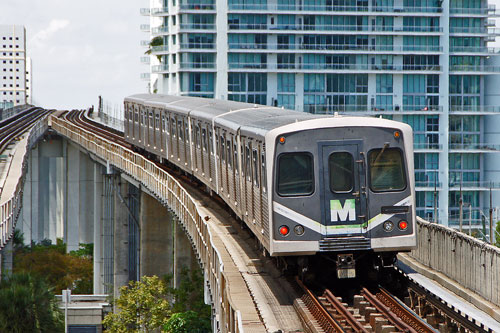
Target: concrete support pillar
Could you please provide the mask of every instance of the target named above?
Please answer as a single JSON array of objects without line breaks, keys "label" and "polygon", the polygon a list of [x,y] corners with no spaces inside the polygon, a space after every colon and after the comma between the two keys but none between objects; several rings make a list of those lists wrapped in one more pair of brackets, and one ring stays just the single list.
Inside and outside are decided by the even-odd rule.
[{"label": "concrete support pillar", "polygon": [[140,215],[140,224],[141,228],[140,235],[140,275],[156,275],[160,276],[173,273],[174,230],[173,225],[174,223],[170,212],[155,199],[144,192],[141,192]]},{"label": "concrete support pillar", "polygon": [[65,241],[67,245],[67,252],[78,250],[79,246],[80,204],[80,166],[81,168],[80,153],[79,151],[75,146],[65,143],[66,153],[66,163],[67,167],[66,180],[67,187],[65,193],[66,204],[65,225]]},{"label": "concrete support pillar", "polygon": [[11,238],[11,240],[7,242],[4,248],[0,251],[1,253],[1,273],[4,274],[11,274],[13,269],[13,241]]},{"label": "concrete support pillar", "polygon": [[79,160],[81,161],[80,172],[80,189],[79,228],[79,243],[94,243],[94,208],[93,210],[94,202],[94,175],[95,171],[94,169],[96,164],[89,158],[87,154],[80,152],[80,156]]},{"label": "concrete support pillar", "polygon": [[128,269],[128,231],[129,227],[128,222],[129,222],[128,211],[122,199],[125,200],[128,192],[128,183],[124,182],[120,182],[120,177],[115,177],[114,190],[114,203],[115,207],[114,212],[114,253],[113,276],[114,294],[115,298],[119,296],[119,291],[120,287],[127,285],[129,276]]},{"label": "concrete support pillar", "polygon": [[93,241],[94,245],[93,253],[94,261],[93,266],[94,270],[93,289],[94,294],[104,294],[104,287],[102,271],[103,271],[103,261],[102,244],[103,240],[102,219],[103,188],[102,166],[98,164],[94,164],[94,195],[93,199],[94,237]]}]

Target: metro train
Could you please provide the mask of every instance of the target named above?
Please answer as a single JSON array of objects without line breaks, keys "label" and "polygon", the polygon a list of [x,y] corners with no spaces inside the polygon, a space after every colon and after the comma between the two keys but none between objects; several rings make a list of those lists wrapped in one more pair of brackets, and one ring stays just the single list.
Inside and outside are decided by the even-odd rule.
[{"label": "metro train", "polygon": [[372,117],[334,116],[315,115],[273,107],[230,101],[181,96],[138,94],[126,98],[124,102],[124,134],[127,141],[137,149],[156,157],[159,161],[176,166],[205,184],[208,190],[218,195],[249,228],[268,255],[278,257],[286,263],[298,266],[315,257],[328,258],[335,270],[338,278],[356,277],[356,270],[369,264],[378,269],[392,265],[398,252],[410,251],[416,247],[416,222],[414,198],[413,139],[411,126],[399,122]]}]

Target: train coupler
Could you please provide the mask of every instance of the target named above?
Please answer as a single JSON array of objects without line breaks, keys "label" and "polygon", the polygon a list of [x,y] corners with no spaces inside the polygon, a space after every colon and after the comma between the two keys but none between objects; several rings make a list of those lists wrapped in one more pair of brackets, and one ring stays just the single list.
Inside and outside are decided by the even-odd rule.
[{"label": "train coupler", "polygon": [[356,278],[355,262],[353,254],[340,254],[338,255],[337,256],[337,278],[339,279],[352,278]]}]

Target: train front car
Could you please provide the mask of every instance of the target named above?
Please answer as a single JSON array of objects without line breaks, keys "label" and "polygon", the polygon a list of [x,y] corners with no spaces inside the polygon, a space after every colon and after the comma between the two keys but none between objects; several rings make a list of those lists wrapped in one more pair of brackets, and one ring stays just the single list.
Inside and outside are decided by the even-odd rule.
[{"label": "train front car", "polygon": [[335,269],[338,278],[356,277],[356,268],[361,268],[365,273],[369,267],[377,269],[393,265],[397,252],[413,250],[416,245],[413,162],[413,143],[411,127],[403,123],[375,118],[343,117],[331,117],[304,121],[276,128],[266,135],[267,159],[274,162],[267,176],[274,181],[269,204],[272,209],[271,255],[280,256],[298,255],[315,260],[328,260]]}]

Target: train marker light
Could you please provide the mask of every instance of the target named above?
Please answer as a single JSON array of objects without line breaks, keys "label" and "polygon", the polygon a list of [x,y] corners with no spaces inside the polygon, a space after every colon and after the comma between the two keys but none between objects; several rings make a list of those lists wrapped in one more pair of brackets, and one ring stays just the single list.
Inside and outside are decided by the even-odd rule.
[{"label": "train marker light", "polygon": [[407,221],[403,220],[402,220],[400,221],[399,222],[399,229],[402,230],[406,230],[408,226],[408,225]]},{"label": "train marker light", "polygon": [[294,231],[296,235],[300,236],[304,234],[304,227],[301,225],[297,225],[294,227]]},{"label": "train marker light", "polygon": [[280,234],[283,236],[287,236],[289,233],[289,228],[286,226],[281,226],[279,229]]},{"label": "train marker light", "polygon": [[283,136],[279,138],[279,142],[282,144],[286,143],[285,142],[285,136],[284,138]]},{"label": "train marker light", "polygon": [[399,139],[401,136],[401,132],[399,131],[395,131],[394,133],[394,137],[395,139]]},{"label": "train marker light", "polygon": [[389,232],[393,230],[394,228],[394,223],[392,221],[388,220],[383,223],[383,227],[386,232]]}]

